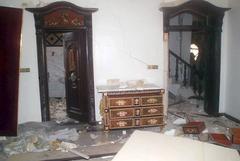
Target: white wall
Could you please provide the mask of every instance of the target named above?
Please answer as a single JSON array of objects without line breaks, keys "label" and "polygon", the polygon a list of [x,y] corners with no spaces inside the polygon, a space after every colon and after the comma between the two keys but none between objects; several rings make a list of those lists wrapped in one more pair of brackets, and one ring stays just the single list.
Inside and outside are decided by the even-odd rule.
[{"label": "white wall", "polygon": [[[162,14],[158,10],[159,0],[152,0],[150,4],[148,0],[110,0],[105,3],[98,4],[99,10],[95,15],[93,19],[94,33],[94,61],[95,83],[96,85],[105,84],[107,79],[118,78],[122,80],[145,79],[151,82],[155,83],[164,88],[163,73],[163,64],[162,33]],[[147,64],[155,64],[159,66],[158,70],[147,70]],[[96,107],[99,106],[100,95],[96,93]]]},{"label": "white wall", "polygon": [[240,119],[240,101],[239,97],[240,85],[239,87],[240,77],[239,67],[240,57],[240,51],[239,47],[240,37],[240,5],[239,0],[229,0],[229,5],[231,9],[228,13],[228,33],[227,56],[225,57],[227,62],[225,82],[225,91],[226,91],[224,96],[225,98],[225,113],[226,113],[238,119]]},{"label": "white wall", "polygon": [[29,121],[41,121],[40,99],[39,91],[38,72],[37,56],[36,51],[36,46],[35,27],[33,22],[34,20],[32,14],[28,12],[24,12],[23,16],[22,35],[22,43],[20,61],[20,68],[30,68],[30,72],[28,73],[20,73],[19,90],[19,108],[18,119],[19,123],[21,123]]},{"label": "white wall", "polygon": [[[136,0],[72,0],[71,2],[83,7],[94,7],[99,9],[99,11],[93,14],[93,41],[94,63],[94,69],[95,85],[105,84],[107,79],[118,78],[122,80],[145,79],[158,85],[164,88],[163,75],[162,22],[162,13],[158,10],[160,2],[159,0]],[[26,49],[22,51],[23,58],[22,56],[21,66],[31,67],[31,73],[24,73],[24,80],[21,79],[20,83],[19,122],[34,121],[40,121],[40,117],[39,86],[38,81],[35,33],[33,16],[29,12],[24,12],[24,22],[29,24],[29,26],[24,25],[22,29],[28,32],[23,32],[23,48]],[[26,2],[27,7],[34,7],[37,3],[36,1],[26,0],[20,1],[10,1],[0,2],[0,5],[16,7],[21,7],[22,2]],[[100,120],[98,108],[101,95],[95,91],[96,101],[96,108],[97,120]],[[155,64],[159,66],[159,70],[147,70],[147,64]],[[49,0],[42,0],[42,2],[54,2]]]},{"label": "white wall", "polygon": [[[167,87],[165,76],[167,76],[166,64],[167,58],[163,53],[162,13],[158,10],[164,0],[69,0],[71,2],[82,7],[92,7],[99,8],[99,11],[93,14],[93,44],[95,85],[104,84],[107,79],[118,78],[122,80],[141,79],[145,79],[162,87]],[[21,73],[20,78],[19,105],[19,123],[30,121],[41,121],[38,77],[37,62],[37,56],[35,31],[33,15],[26,11],[24,11],[23,24],[23,33],[22,31],[23,41],[21,62],[20,67],[31,67],[31,73]],[[18,0],[14,1],[6,0],[0,2],[0,6],[8,6],[21,8],[23,2],[25,7],[34,7],[37,5],[42,6],[55,1],[56,0],[41,0],[41,2],[34,0]],[[97,121],[101,119],[98,108],[101,95],[95,91],[96,103],[96,113]],[[226,6],[226,0],[208,0],[220,6]],[[154,64],[159,66],[158,70],[147,70],[147,65]],[[166,2],[174,0],[165,0]]]}]

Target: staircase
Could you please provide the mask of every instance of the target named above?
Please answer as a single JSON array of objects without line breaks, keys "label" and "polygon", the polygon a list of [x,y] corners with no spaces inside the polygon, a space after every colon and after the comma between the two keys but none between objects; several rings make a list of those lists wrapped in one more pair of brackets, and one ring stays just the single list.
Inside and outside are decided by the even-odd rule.
[{"label": "staircase", "polygon": [[184,60],[179,56],[170,50],[169,51],[169,84],[168,88],[169,94],[169,106],[174,105],[180,103],[181,103],[190,99],[200,99],[202,98],[201,94],[202,94],[199,80],[198,77],[198,71],[191,65],[186,61]]}]

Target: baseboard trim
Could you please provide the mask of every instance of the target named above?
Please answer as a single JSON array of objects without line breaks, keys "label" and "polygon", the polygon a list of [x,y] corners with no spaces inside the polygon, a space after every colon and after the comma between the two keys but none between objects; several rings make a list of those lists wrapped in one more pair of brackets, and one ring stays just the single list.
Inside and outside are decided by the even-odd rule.
[{"label": "baseboard trim", "polygon": [[236,122],[236,123],[240,123],[240,120],[228,114],[224,113],[219,113],[219,116],[224,116],[230,120]]}]

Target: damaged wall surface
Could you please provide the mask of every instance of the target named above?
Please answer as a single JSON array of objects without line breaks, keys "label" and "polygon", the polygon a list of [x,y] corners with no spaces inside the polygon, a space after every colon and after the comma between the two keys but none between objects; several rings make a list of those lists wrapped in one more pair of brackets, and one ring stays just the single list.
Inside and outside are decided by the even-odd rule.
[{"label": "damaged wall surface", "polygon": [[[165,77],[167,77],[167,70],[164,65],[167,60],[167,55],[164,55],[163,42],[162,12],[158,10],[161,6],[163,2],[176,2],[172,0],[120,0],[70,0],[70,2],[82,7],[97,8],[100,10],[93,14],[93,45],[95,85],[105,84],[107,79],[116,78],[123,80],[143,79],[156,84],[163,88],[167,88],[167,83]],[[21,67],[30,67],[30,73],[21,73],[20,78],[19,107],[19,123],[30,121],[41,121],[40,101],[39,92],[38,71],[36,41],[34,19],[32,14],[24,10],[23,22],[22,41]],[[41,7],[56,1],[54,0],[43,0],[39,1],[35,0],[20,0],[18,1],[1,1],[0,5],[4,6],[21,8],[30,7]],[[99,112],[99,101],[102,96],[95,91],[95,97],[96,119],[101,120]],[[226,7],[228,4],[226,0],[208,0],[217,6]],[[153,65],[151,64],[158,65],[158,70],[148,70],[146,65]],[[224,112],[224,108],[220,108]],[[224,28],[223,35],[225,32]]]}]

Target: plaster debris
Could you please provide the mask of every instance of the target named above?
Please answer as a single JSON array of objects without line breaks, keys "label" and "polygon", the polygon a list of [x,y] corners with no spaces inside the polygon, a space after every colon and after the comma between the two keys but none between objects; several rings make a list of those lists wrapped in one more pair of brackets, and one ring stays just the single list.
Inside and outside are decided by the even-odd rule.
[{"label": "plaster debris", "polygon": [[0,136],[0,141],[3,141],[8,139],[4,136],[2,136],[1,138]]},{"label": "plaster debris", "polygon": [[91,134],[90,133],[90,137],[93,139],[96,139],[98,136],[99,135]]},{"label": "plaster debris", "polygon": [[64,98],[50,98],[49,101],[50,115],[52,120],[55,120],[59,122],[60,123],[67,118],[66,107],[66,99]]},{"label": "plaster debris", "polygon": [[186,119],[179,118],[177,119],[173,122],[173,124],[178,125],[186,124],[187,123]]},{"label": "plaster debris", "polygon": [[206,130],[202,131],[202,133],[208,133],[209,132],[208,129],[204,129]]},{"label": "plaster debris", "polygon": [[176,129],[170,129],[172,130],[165,131],[164,134],[170,136],[174,136],[176,131]]},{"label": "plaster debris", "polygon": [[73,143],[65,142],[61,142],[58,149],[56,150],[61,150],[63,152],[67,152],[71,149],[73,149],[77,148],[77,145]]},{"label": "plaster debris", "polygon": [[61,142],[59,148],[56,150],[61,150],[63,152],[70,152],[77,155],[82,157],[86,159],[87,159],[91,158],[87,155],[79,151],[75,150],[73,150],[77,148],[77,145],[73,143],[65,142]]},{"label": "plaster debris", "polygon": [[59,140],[67,140],[74,141],[78,140],[79,136],[79,135],[76,129],[75,128],[71,129],[66,128],[66,129],[59,130],[51,133],[48,137],[49,142],[50,141]]},{"label": "plaster debris", "polygon": [[[60,146],[62,142],[73,143],[78,147],[72,150],[77,153],[84,151],[78,150],[82,148],[89,147],[98,148],[98,146],[106,146],[116,144],[125,144],[129,138],[129,137],[135,129],[114,130],[107,132],[103,131],[103,125],[101,124],[96,125],[92,126],[87,124],[78,124],[73,121],[75,120],[65,119],[56,124],[56,120],[45,122],[38,123],[36,122],[30,122],[19,125],[18,133],[18,137],[6,137],[6,140],[1,141],[0,146],[0,160],[5,157],[11,157],[11,155],[16,154],[30,152],[52,151],[57,150]],[[184,102],[177,105],[170,106],[168,109],[168,114],[165,121],[167,122],[166,126],[162,130],[158,127],[153,127],[139,128],[139,130],[146,131],[151,131],[168,135],[189,138],[193,140],[199,140],[203,142],[214,143],[213,141],[208,139],[210,133],[221,133],[226,135],[227,137],[230,136],[229,129],[235,128],[239,128],[240,124],[237,123],[230,120],[225,117],[211,117],[204,113],[199,114],[200,109],[193,105],[188,102]],[[184,120],[186,121],[193,120],[201,121],[205,122],[206,128],[203,132],[197,135],[195,134],[184,134],[182,128]],[[232,144],[229,148],[240,150],[240,145]],[[84,153],[89,153],[85,150]]]}]

